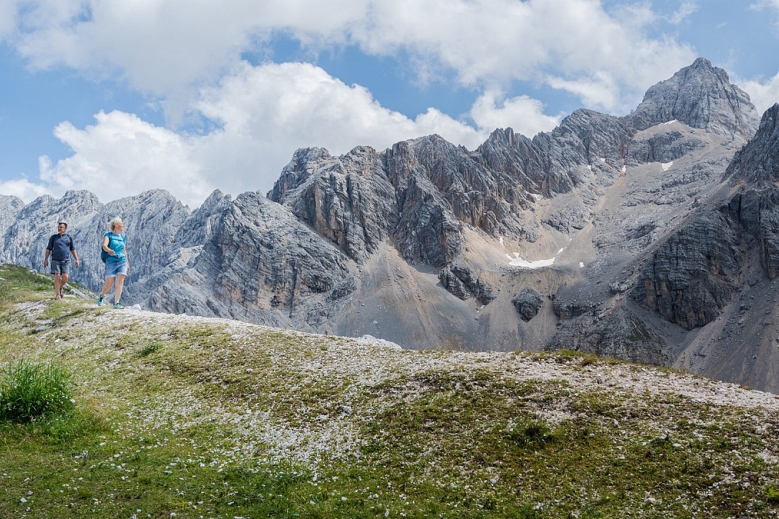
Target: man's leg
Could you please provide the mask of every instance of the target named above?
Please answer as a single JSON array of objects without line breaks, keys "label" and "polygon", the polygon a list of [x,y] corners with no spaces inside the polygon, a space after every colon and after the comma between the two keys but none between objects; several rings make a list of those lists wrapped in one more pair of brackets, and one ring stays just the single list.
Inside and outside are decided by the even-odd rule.
[{"label": "man's leg", "polygon": [[67,284],[69,277],[68,273],[63,273],[61,276],[61,281],[59,293],[63,298],[64,296],[64,286]]},{"label": "man's leg", "polygon": [[55,272],[54,276],[55,298],[59,298],[60,296],[61,284],[61,274]]}]

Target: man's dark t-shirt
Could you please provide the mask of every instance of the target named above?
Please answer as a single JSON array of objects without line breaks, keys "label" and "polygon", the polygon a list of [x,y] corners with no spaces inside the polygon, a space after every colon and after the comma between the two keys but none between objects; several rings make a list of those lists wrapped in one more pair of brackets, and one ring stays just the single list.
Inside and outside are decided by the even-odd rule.
[{"label": "man's dark t-shirt", "polygon": [[73,242],[70,236],[67,234],[60,236],[58,233],[51,236],[46,249],[51,251],[51,259],[53,260],[66,262],[69,261],[70,251],[74,250]]}]

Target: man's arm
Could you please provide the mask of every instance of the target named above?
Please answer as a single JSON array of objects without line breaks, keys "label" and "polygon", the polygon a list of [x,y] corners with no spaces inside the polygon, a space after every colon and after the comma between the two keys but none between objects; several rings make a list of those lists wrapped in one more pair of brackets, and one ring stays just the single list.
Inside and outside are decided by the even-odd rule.
[{"label": "man's arm", "polygon": [[44,268],[48,267],[48,260],[51,252],[53,248],[54,236],[51,236],[48,242],[45,253],[44,264]]},{"label": "man's arm", "polygon": [[80,262],[78,257],[77,252],[75,249],[72,249],[71,252],[75,260],[75,264],[77,268],[78,267],[80,266]]}]

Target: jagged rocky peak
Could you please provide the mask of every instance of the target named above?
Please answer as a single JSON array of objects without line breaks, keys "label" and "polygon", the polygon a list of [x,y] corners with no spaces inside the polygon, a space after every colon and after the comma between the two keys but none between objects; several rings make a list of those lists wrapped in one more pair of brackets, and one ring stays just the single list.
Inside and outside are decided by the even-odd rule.
[{"label": "jagged rocky peak", "polygon": [[[44,195],[37,198],[23,208],[19,216],[23,219],[33,217],[44,219],[61,219],[66,221],[71,225],[77,220],[83,218],[84,215],[97,210],[102,206],[96,195],[86,190],[80,190],[76,191],[67,191],[62,198],[57,199],[49,195]],[[51,225],[51,221],[46,223]],[[56,222],[53,223],[56,228]]]},{"label": "jagged rocky peak", "polygon": [[636,129],[642,130],[658,124],[677,120],[694,128],[698,128],[725,135],[734,135],[746,139],[751,138],[757,128],[758,114],[748,95],[742,90],[729,82],[729,77],[723,69],[715,67],[706,59],[698,58],[693,64],[680,70],[669,79],[652,86],[646,93],[643,100],[634,113],[626,117]]},{"label": "jagged rocky peak", "polygon": [[332,165],[338,160],[331,156],[326,148],[303,148],[296,150],[291,161],[284,167],[278,180],[276,181],[272,190],[268,192],[267,198],[283,204],[288,192],[294,190],[302,185],[314,174],[327,165]]},{"label": "jagged rocky peak", "polygon": [[545,180],[546,176],[545,165],[545,158],[539,148],[534,145],[532,141],[523,135],[515,133],[512,128],[498,128],[489,137],[475,152],[477,159],[486,167],[494,171],[505,173],[515,179],[528,193],[539,194],[543,193],[546,187]]},{"label": "jagged rocky peak", "polygon": [[0,195],[0,210],[4,211],[7,210],[21,210],[25,205],[22,199],[12,195]]},{"label": "jagged rocky peak", "polygon": [[13,223],[20,211],[24,208],[24,204],[23,200],[15,196],[4,195],[0,195],[0,233],[4,233],[7,228]]},{"label": "jagged rocky peak", "polygon": [[[603,160],[615,167],[623,164],[625,151],[634,131],[623,122],[620,118],[586,109],[578,109],[564,119],[558,127],[553,130],[552,135],[564,151],[561,161],[575,164],[577,160],[590,164]],[[565,160],[567,154],[571,159]]]},{"label": "jagged rocky peak", "polygon": [[760,184],[767,184],[779,180],[779,104],[775,104],[765,112],[762,118],[758,129],[752,140],[737,153],[726,171],[726,176],[731,177],[735,180],[746,179],[749,183]]},{"label": "jagged rocky peak", "polygon": [[285,206],[297,217],[312,227],[322,236],[336,244],[354,260],[361,262],[377,249],[380,242],[388,238],[397,220],[395,190],[384,171],[383,157],[369,146],[359,146],[342,156],[334,157],[322,148],[311,148],[297,151],[292,161],[284,169],[282,175],[268,195],[269,199]]}]

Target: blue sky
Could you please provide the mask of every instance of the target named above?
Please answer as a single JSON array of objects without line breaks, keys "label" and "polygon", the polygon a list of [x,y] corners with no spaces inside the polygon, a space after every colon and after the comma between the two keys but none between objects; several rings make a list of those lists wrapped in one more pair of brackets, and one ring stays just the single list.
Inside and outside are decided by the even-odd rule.
[{"label": "blue sky", "polygon": [[631,2],[608,0],[257,0],[107,2],[99,0],[0,0],[0,194],[19,196],[27,202],[42,194],[61,196],[67,189],[89,189],[105,202],[155,188],[164,188],[194,208],[215,188],[235,195],[248,190],[268,191],[298,147],[319,146],[339,155],[360,144],[383,149],[398,141],[433,133],[473,150],[497,127],[511,127],[527,136],[552,129],[566,115],[581,106],[621,116],[637,106],[647,88],[702,56],[728,71],[733,82],[746,90],[761,113],[779,99],[779,0],[650,0]]}]

